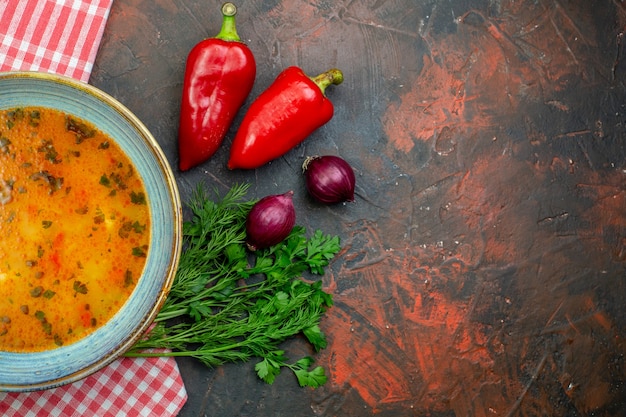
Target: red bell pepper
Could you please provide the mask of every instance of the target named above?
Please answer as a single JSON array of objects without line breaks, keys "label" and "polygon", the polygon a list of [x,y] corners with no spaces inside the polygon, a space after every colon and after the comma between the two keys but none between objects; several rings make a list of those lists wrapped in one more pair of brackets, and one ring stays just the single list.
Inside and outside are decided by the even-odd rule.
[{"label": "red bell pepper", "polygon": [[343,73],[337,69],[332,69],[313,78],[307,76],[301,68],[291,66],[285,69],[266,90],[253,101],[244,117],[231,146],[230,158],[227,165],[229,169],[255,169],[283,155],[307,138],[311,133],[326,123],[332,118],[334,111],[333,104],[325,95],[325,88],[332,84],[340,84],[343,80]]},{"label": "red bell pepper", "polygon": [[235,17],[237,10],[233,3],[225,3],[221,9],[223,17],[221,29],[216,37],[205,39],[197,44],[190,52],[187,59],[184,79],[179,128],[179,167],[183,172],[209,159],[219,148],[237,113],[247,98],[252,88],[256,74],[256,63],[252,52],[240,39],[236,31]]}]

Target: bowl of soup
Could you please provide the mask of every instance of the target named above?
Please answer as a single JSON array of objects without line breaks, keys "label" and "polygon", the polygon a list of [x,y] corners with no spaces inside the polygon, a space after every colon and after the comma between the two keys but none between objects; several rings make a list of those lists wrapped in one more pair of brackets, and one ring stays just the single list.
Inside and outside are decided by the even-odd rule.
[{"label": "bowl of soup", "polygon": [[128,350],[149,328],[166,298],[174,278],[180,255],[182,238],[182,208],[172,169],[157,142],[142,122],[118,101],[91,85],[61,76],[35,72],[0,72],[0,391],[26,391],[50,388],[79,380],[103,368]]}]

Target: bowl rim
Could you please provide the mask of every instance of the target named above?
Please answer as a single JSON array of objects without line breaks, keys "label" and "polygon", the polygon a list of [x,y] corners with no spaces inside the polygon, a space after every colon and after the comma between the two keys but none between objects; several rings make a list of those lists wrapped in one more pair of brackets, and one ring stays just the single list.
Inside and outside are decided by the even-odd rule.
[{"label": "bowl rim", "polygon": [[[88,83],[58,74],[36,71],[9,71],[0,73],[0,81],[7,79],[34,79],[55,84],[60,84],[88,95],[110,107],[128,122],[151,150],[158,165],[158,170],[163,174],[163,180],[166,185],[166,193],[171,205],[172,224],[173,232],[171,245],[172,251],[157,299],[153,301],[149,312],[143,316],[138,325],[119,343],[110,351],[103,355],[100,359],[90,363],[84,367],[68,374],[37,382],[26,384],[7,384],[0,382],[0,392],[24,392],[48,389],[78,381],[102,369],[123,355],[149,329],[168,296],[178,268],[183,243],[182,232],[183,215],[180,195],[175,177],[172,168],[158,142],[149,130],[137,116],[119,101],[107,93]],[[4,352],[12,354],[16,352]]]}]

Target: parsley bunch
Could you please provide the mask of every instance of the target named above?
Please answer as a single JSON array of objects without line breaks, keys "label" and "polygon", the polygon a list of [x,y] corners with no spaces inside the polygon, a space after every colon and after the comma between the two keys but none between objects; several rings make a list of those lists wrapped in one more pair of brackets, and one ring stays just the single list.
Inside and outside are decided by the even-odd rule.
[{"label": "parsley bunch", "polygon": [[305,237],[305,228],[296,226],[285,241],[270,248],[252,253],[246,249],[245,219],[255,202],[243,200],[249,185],[234,185],[225,196],[216,202],[212,201],[201,186],[197,188],[188,205],[193,215],[192,219],[183,224],[184,245],[176,275],[170,292],[156,319],[154,328],[127,352],[126,356],[188,356],[196,358],[211,367],[225,363],[261,358],[255,367],[258,376],[270,385],[283,368],[288,368],[295,374],[301,386],[318,387],[326,382],[325,370],[319,366],[312,369],[313,359],[308,356],[291,363],[279,345],[289,338],[302,333],[317,352],[327,345],[326,339],[318,324],[327,308],[333,304],[332,297],[322,289],[321,281],[308,282],[301,278],[304,272],[322,276],[325,268],[340,249],[339,237],[326,235],[318,230],[310,238]]}]

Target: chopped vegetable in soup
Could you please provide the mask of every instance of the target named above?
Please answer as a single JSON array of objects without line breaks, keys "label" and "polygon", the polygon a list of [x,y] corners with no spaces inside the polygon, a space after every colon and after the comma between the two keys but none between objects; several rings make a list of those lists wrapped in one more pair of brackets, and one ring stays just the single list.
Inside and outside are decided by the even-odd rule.
[{"label": "chopped vegetable in soup", "polygon": [[0,111],[0,350],[18,352],[47,350],[77,341],[103,325],[120,309],[132,292],[145,264],[150,236],[149,208],[143,183],[128,157],[112,139],[81,119],[55,110],[41,107],[25,107]]}]

